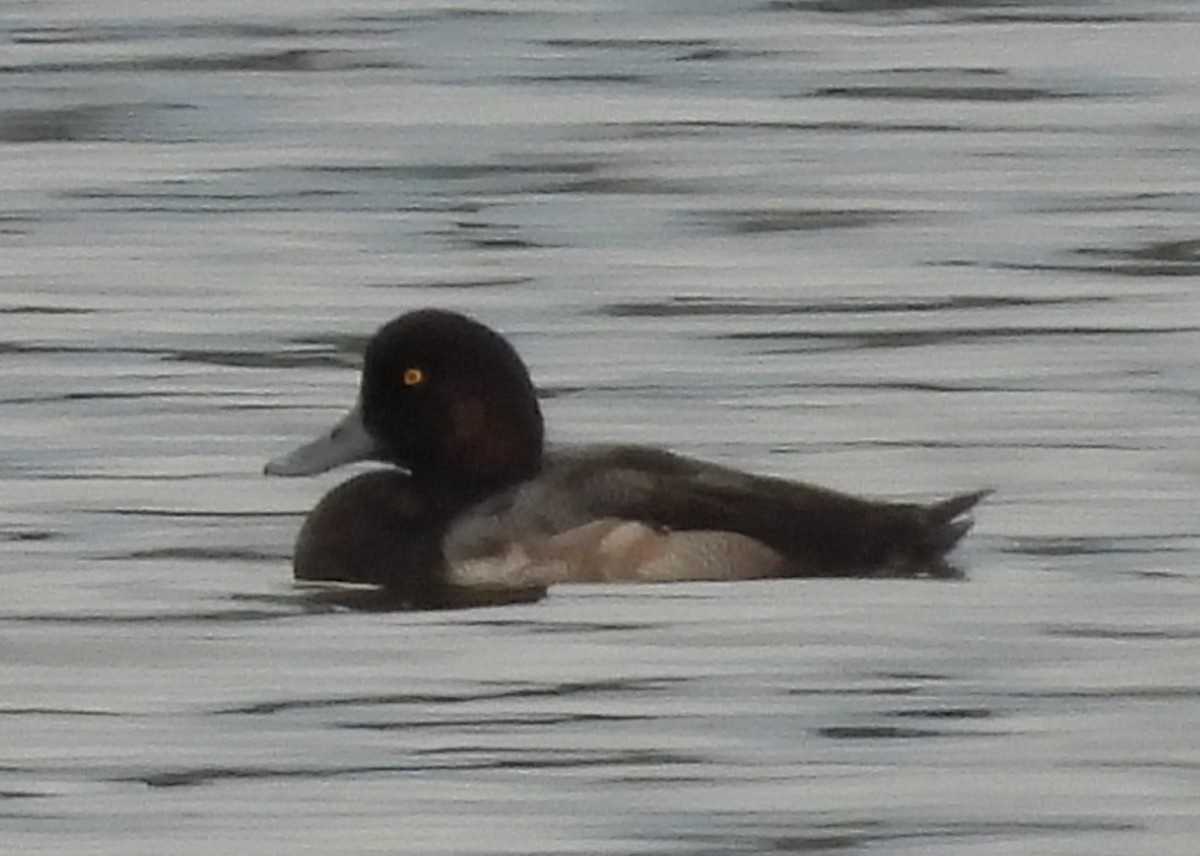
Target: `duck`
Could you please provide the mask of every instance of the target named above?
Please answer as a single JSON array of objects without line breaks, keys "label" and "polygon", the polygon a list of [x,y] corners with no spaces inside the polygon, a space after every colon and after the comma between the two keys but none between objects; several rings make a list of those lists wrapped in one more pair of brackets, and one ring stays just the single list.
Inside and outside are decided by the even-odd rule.
[{"label": "duck", "polygon": [[397,602],[415,608],[451,608],[535,600],[559,583],[723,581],[785,577],[962,577],[946,557],[972,527],[971,511],[991,490],[979,490],[924,504],[870,499],[797,481],[746,472],[647,445],[549,445],[535,387],[528,368],[511,343],[491,327],[459,312],[432,308],[406,312],[377,329],[364,354],[357,401],[330,430],[265,464],[266,475],[304,477],[365,460],[388,465],[359,474],[328,492],[304,519],[292,555],[296,580],[361,583],[386,589]]}]

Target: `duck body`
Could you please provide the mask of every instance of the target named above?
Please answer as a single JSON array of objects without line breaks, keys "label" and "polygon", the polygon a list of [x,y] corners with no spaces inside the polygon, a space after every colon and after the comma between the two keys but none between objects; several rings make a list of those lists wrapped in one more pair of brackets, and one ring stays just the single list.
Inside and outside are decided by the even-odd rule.
[{"label": "duck body", "polygon": [[644,446],[544,447],[541,413],[527,369],[509,343],[484,325],[454,312],[424,310],[403,315],[381,328],[367,347],[358,403],[331,432],[266,465],[269,475],[306,475],[367,458],[399,466],[362,474],[332,490],[307,517],[296,543],[294,567],[297,578],[365,582],[390,588],[415,606],[466,606],[478,594],[490,601],[505,591],[522,600],[558,582],[718,580],[818,576],[958,577],[944,557],[971,527],[967,514],[988,491],[966,494],[930,504],[879,502],[784,479],[751,474]]}]

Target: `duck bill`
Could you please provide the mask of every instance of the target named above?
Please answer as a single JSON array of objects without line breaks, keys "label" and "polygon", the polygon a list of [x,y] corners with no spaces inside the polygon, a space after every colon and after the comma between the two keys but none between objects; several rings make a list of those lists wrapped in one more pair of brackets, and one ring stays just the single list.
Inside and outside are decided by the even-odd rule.
[{"label": "duck bill", "polygon": [[332,429],[325,434],[283,455],[270,460],[264,468],[265,474],[275,476],[304,476],[318,474],[346,464],[380,458],[380,448],[367,431],[362,419],[360,405],[356,404]]}]

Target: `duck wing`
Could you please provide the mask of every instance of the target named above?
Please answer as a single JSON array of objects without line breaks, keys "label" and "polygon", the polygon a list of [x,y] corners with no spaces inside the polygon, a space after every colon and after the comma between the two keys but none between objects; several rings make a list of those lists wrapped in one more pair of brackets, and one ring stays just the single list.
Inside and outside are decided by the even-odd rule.
[{"label": "duck wing", "polygon": [[761,542],[787,557],[786,576],[960,576],[944,558],[971,527],[967,513],[990,491],[963,494],[930,504],[896,503],[870,500],[798,482],[750,474],[647,447],[617,446],[574,450],[549,457],[542,479],[557,512],[572,522],[603,517],[635,520],[672,530],[709,530],[735,532]]}]

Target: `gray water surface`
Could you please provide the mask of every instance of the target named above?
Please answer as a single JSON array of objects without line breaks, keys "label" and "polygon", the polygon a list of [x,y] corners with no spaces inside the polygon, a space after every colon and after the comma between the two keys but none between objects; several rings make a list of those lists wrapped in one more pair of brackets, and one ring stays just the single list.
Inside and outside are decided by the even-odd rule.
[{"label": "gray water surface", "polygon": [[[1200,523],[1200,62],[1200,9],[1193,2],[766,0],[450,3],[22,0],[0,7],[0,542],[0,746],[0,837],[14,854],[553,854],[913,853],[1194,856],[1200,837]],[[965,583],[851,580],[558,588],[542,603],[449,613],[364,613],[337,608],[290,582],[289,549],[302,514],[346,472],[311,480],[264,480],[262,462],[326,426],[353,399],[359,353],[373,329],[399,312],[429,304],[467,311],[508,334],[532,366],[554,440],[641,442],[863,494],[913,500],[994,486],[960,555]]]}]

